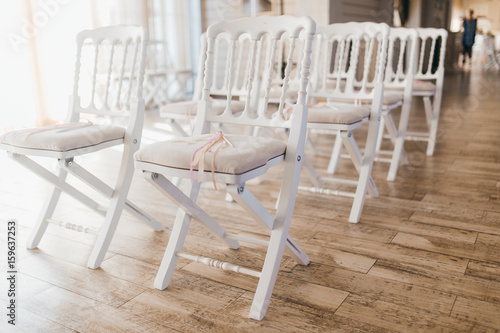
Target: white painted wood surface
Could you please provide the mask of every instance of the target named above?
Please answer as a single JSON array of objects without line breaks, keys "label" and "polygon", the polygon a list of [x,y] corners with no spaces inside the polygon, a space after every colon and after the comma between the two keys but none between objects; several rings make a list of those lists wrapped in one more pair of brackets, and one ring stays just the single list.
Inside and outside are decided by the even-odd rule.
[{"label": "white painted wood surface", "polygon": [[[270,235],[267,252],[250,312],[250,317],[260,321],[267,311],[285,247],[299,263],[307,265],[309,261],[308,257],[288,235],[296,196],[305,144],[307,121],[306,90],[308,82],[312,42],[316,29],[314,20],[306,17],[281,16],[277,17],[263,16],[256,18],[246,18],[218,22],[211,25],[206,33],[207,45],[206,61],[203,67],[203,88],[198,108],[194,131],[194,136],[209,133],[212,123],[242,125],[250,127],[284,128],[289,130],[286,153],[269,160],[267,164],[242,174],[234,175],[215,172],[214,180],[225,182],[228,192]],[[183,253],[182,248],[189,229],[192,216],[196,217],[205,225],[232,247],[236,249],[239,245],[234,236],[228,235],[225,230],[196,204],[201,183],[195,180],[184,189],[184,193],[170,182],[167,177],[175,177],[190,178],[190,170],[182,170],[141,160],[136,162],[136,168],[142,170],[147,180],[179,206],[169,242],[155,280],[155,288],[165,289],[169,283],[178,261],[179,255],[219,267],[237,270],[234,265]],[[291,46],[288,50],[288,59],[293,59],[295,53],[301,52],[300,75],[297,103],[290,107],[284,103],[292,66],[289,60],[283,79],[278,109],[274,114],[270,115],[265,102],[261,102],[256,111],[251,102],[260,98],[260,89],[253,83],[256,79],[255,70],[257,66],[260,52],[266,57],[263,62],[266,67],[263,77],[272,78],[275,67],[278,44],[287,39]],[[245,186],[245,181],[263,175],[268,168],[284,161],[284,174],[276,215],[272,217]],[[246,102],[244,110],[236,116],[231,110],[233,88],[238,84],[238,69],[237,44],[243,37],[251,41],[248,46],[249,64],[245,81],[237,88],[243,90]],[[225,90],[226,108],[222,114],[216,114],[212,109],[211,97],[215,78],[223,78],[223,86]],[[229,40],[224,66],[215,66],[216,58],[224,56],[217,47],[217,39],[222,35]],[[272,80],[263,80],[264,100],[269,96]],[[294,48],[295,41],[302,32],[304,39],[303,48]],[[212,176],[210,171],[205,171],[200,180],[211,180]],[[262,43],[266,43],[267,51],[262,51]],[[194,171],[196,180],[201,171]]]},{"label": "white painted wood surface", "polygon": [[[127,200],[127,196],[133,176],[133,154],[139,148],[142,132],[144,113],[144,100],[142,94],[145,66],[145,55],[148,38],[147,33],[143,28],[131,26],[115,26],[82,31],[76,36],[77,48],[73,92],[70,102],[67,120],[69,124],[88,119],[98,124],[102,115],[107,119],[114,116],[128,117],[123,138],[113,140],[75,149],[61,151],[46,149],[27,146],[21,147],[2,141],[0,148],[7,150],[11,158],[55,186],[50,191],[27,244],[29,250],[38,247],[49,222],[54,222],[52,216],[62,192],[71,196],[104,217],[103,223],[97,234],[97,238],[88,262],[88,267],[93,268],[99,267],[109,247],[121,215],[124,208],[157,230],[162,230],[163,226],[136,206]],[[114,187],[109,186],[93,174],[77,164],[73,157],[94,152],[117,145],[123,145],[123,152]],[[66,183],[67,174],[73,175],[110,200],[107,207],[102,205],[78,188]],[[59,169],[54,173],[32,159],[28,155],[59,159]],[[77,231],[93,231],[69,222],[59,221],[58,224]],[[93,135],[84,129],[79,129],[82,138]],[[38,131],[52,130],[48,129],[26,130],[30,135],[37,135]],[[57,134],[56,130],[50,139],[54,142],[62,140]],[[108,127],[102,127],[101,131],[107,131]],[[66,130],[73,130],[69,126]],[[89,128],[95,125],[90,123]]]},{"label": "white painted wood surface", "polygon": [[[326,100],[327,104],[322,108],[330,112],[341,112],[346,107],[354,105],[359,106],[368,103],[370,108],[368,117],[364,117],[361,121],[346,124],[338,122],[307,122],[310,129],[329,130],[337,133],[336,140],[341,140],[359,174],[349,221],[355,223],[359,221],[368,189],[374,197],[378,196],[378,191],[371,175],[382,108],[387,51],[390,30],[387,24],[349,22],[342,24],[333,24],[323,27],[319,27],[314,52],[313,77],[309,92],[313,106],[319,100]],[[324,182],[329,178],[323,178],[314,170],[311,163],[305,163],[315,187],[302,187],[312,192],[339,195],[353,196],[343,191],[328,190]],[[368,124],[368,132],[362,155],[353,136],[354,130],[359,128],[363,122]],[[339,155],[332,155],[332,159],[337,159],[330,163],[330,171],[335,169]],[[336,142],[332,149],[333,154],[340,154],[340,143]]]}]

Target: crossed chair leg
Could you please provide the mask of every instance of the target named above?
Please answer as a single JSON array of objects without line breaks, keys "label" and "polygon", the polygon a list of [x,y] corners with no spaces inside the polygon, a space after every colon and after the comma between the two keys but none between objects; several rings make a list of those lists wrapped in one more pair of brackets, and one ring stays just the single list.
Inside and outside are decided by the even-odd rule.
[{"label": "crossed chair leg", "polygon": [[[270,236],[270,240],[266,241],[229,233],[224,229],[200,207],[196,203],[201,184],[195,180],[184,193],[161,174],[144,171],[144,176],[151,184],[179,207],[168,244],[154,284],[155,288],[163,290],[167,287],[180,257],[190,259],[210,266],[258,277],[259,281],[250,312],[250,317],[260,321],[264,316],[268,306],[277,276],[283,253],[285,249],[299,264],[308,265],[310,260],[305,253],[288,234],[290,223],[290,219],[284,219],[279,216],[275,218],[262,206],[244,184],[227,184],[227,191],[237,203],[241,205],[264,229]],[[260,272],[213,259],[190,255],[181,251],[187,234],[192,217],[196,217],[208,228],[233,249],[239,249],[239,241],[264,246],[268,248],[262,271]]]},{"label": "crossed chair leg", "polygon": [[[354,198],[349,218],[349,222],[355,223],[359,222],[360,217],[367,191],[372,197],[378,197],[379,193],[374,181],[371,175],[371,171],[373,160],[369,154],[374,154],[374,142],[368,143],[364,155],[362,155],[351,131],[339,130],[336,139],[333,150],[334,154],[338,152],[337,159],[340,157],[340,151],[343,145],[346,149],[360,177],[356,180],[350,180],[331,177],[320,177],[316,171],[312,164],[306,156],[304,160],[304,164],[314,185],[313,187],[303,186],[299,186],[299,189],[306,190],[310,192],[331,195],[340,195]],[[355,185],[356,189],[355,193],[348,192],[329,189],[325,187],[325,182],[334,182]],[[333,161],[334,168],[335,170],[338,161]]]},{"label": "crossed chair leg", "polygon": [[[114,189],[109,186],[79,165],[72,158],[59,160],[59,170],[57,174],[51,172],[33,160],[24,155],[9,153],[11,158],[53,185],[38,217],[31,235],[28,240],[27,248],[32,249],[37,248],[50,222],[54,224],[78,231],[97,235],[97,239],[88,261],[88,267],[94,269],[100,267],[117,227],[123,209],[150,225],[155,231],[162,231],[164,226],[126,199],[132,181],[133,163],[121,168],[117,182],[118,186]],[[52,217],[62,192],[64,192],[106,218],[99,230],[53,219]],[[110,199],[109,207],[105,207],[66,182],[68,173],[81,180],[98,192]]]}]

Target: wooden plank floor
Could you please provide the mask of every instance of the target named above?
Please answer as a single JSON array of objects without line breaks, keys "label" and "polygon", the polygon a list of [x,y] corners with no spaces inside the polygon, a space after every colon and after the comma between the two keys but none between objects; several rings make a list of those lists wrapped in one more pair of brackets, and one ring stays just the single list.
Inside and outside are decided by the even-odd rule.
[{"label": "wooden plank floor", "polygon": [[[257,282],[254,278],[221,271],[181,260],[168,289],[161,292],[153,288],[153,281],[170,234],[175,208],[136,173],[130,198],[165,224],[166,230],[158,234],[125,213],[102,267],[96,271],[85,267],[95,237],[50,226],[38,250],[27,250],[24,246],[48,186],[0,154],[1,270],[6,271],[6,219],[17,218],[19,233],[18,327],[24,332],[233,332],[237,331],[304,332],[408,332],[421,331],[470,332],[492,332],[500,330],[500,114],[500,79],[497,73],[465,72],[446,76],[438,143],[434,157],[425,157],[425,144],[405,143],[411,165],[400,168],[396,182],[385,182],[388,164],[375,163],[374,177],[380,191],[380,198],[367,198],[360,224],[347,223],[351,199],[299,192],[291,234],[310,256],[311,264],[304,268],[285,256],[266,318],[261,323],[247,318]],[[213,257],[259,270],[265,254],[263,249],[252,247],[235,251],[227,248],[198,223],[193,222],[185,247],[187,252]],[[260,237],[264,234],[235,204],[217,201],[225,196],[208,186],[202,190],[200,203],[230,231]],[[64,196],[64,205],[56,211],[56,218],[98,227],[101,218]],[[280,171],[279,167],[270,173],[262,184],[249,186],[271,211],[277,196]],[[86,157],[80,162],[112,182],[114,174],[107,169],[116,166],[118,151],[111,151],[96,157]],[[423,125],[422,102],[415,98],[410,128],[417,129]],[[318,135],[315,139],[322,154],[327,154],[333,137]],[[0,306],[6,308],[6,280],[2,277],[0,284]],[[339,173],[348,176],[355,173],[346,159],[341,162]],[[328,159],[309,153],[317,168],[327,167]],[[5,316],[1,315],[0,332],[6,332]],[[146,136],[158,132],[149,126]]]}]

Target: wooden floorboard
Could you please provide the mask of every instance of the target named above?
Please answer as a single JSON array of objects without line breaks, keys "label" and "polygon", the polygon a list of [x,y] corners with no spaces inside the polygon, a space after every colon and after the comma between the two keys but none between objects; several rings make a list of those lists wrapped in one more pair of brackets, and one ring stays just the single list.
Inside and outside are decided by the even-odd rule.
[{"label": "wooden floorboard", "polygon": [[[497,73],[473,71],[446,75],[438,141],[434,157],[425,156],[425,144],[413,142],[404,144],[411,164],[401,167],[394,182],[385,181],[388,164],[374,163],[373,176],[380,192],[380,198],[367,197],[359,224],[347,223],[352,199],[299,192],[290,234],[310,256],[310,266],[297,265],[289,256],[284,258],[266,317],[260,322],[249,319],[248,315],[257,283],[256,278],[218,270],[181,259],[168,288],[162,291],[154,288],[153,283],[171,231],[176,208],[136,172],[129,198],[164,224],[166,230],[157,233],[125,212],[101,268],[92,271],[85,266],[96,236],[50,226],[38,249],[28,251],[24,246],[49,186],[0,154],[0,247],[5,254],[8,219],[16,218],[18,227],[18,329],[23,332],[303,332],[500,332],[500,203],[500,78]],[[259,270],[266,252],[254,244],[233,251],[195,220],[185,244],[185,251]],[[210,183],[201,190],[199,204],[230,232],[265,239],[267,234],[233,203],[224,201],[224,193],[214,191]],[[102,218],[64,195],[54,218],[98,228]],[[282,168],[276,167],[258,184],[248,184],[248,188],[273,214]],[[117,167],[119,151],[111,151],[83,158],[81,163],[111,183],[116,175],[110,171]],[[312,163],[320,170],[326,167],[333,136],[313,134],[320,155],[307,151]],[[423,129],[422,102],[415,97],[409,130]],[[343,178],[357,175],[349,160],[341,160],[338,172]],[[0,306],[5,309],[7,302],[7,280],[0,279]],[[152,142],[148,130],[157,117],[149,113],[144,142]],[[0,270],[7,271],[6,262],[0,262]],[[7,324],[2,314],[1,333]],[[300,183],[311,184],[305,176]]]}]

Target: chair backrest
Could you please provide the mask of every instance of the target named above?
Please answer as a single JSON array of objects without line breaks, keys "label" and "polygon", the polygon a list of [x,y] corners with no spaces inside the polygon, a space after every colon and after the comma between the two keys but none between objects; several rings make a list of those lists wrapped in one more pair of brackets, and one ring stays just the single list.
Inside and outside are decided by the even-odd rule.
[{"label": "chair backrest", "polygon": [[193,101],[197,101],[201,99],[203,87],[204,71],[206,57],[207,45],[206,33],[203,33],[200,37],[200,51],[198,67],[198,73],[195,81],[195,85],[192,98]]},{"label": "chair backrest", "polygon": [[[293,86],[293,88],[297,89],[300,83],[300,65],[302,61],[303,53],[301,52],[294,52],[293,58],[289,59],[287,56],[290,47],[290,43],[286,41],[282,41],[278,44],[276,60],[274,71],[273,79],[273,83],[280,85],[283,83],[284,75],[284,70],[290,61],[291,69],[289,79],[289,85]],[[295,47],[303,50],[303,44],[305,41],[301,38],[295,42],[294,48]]]},{"label": "chair backrest", "polygon": [[77,54],[74,83],[70,112],[68,121],[78,121],[82,113],[87,114],[117,116],[127,116],[135,120],[139,111],[144,109],[144,100],[142,94],[145,66],[146,50],[148,39],[147,31],[143,27],[131,26],[109,26],[80,32],[76,37],[77,45]]},{"label": "chair backrest", "polygon": [[358,22],[350,22],[348,23],[341,23],[318,27],[314,50],[313,73],[309,92],[311,97],[334,99],[373,100],[377,89],[381,91],[383,84],[387,53],[388,41],[390,29],[386,23]]},{"label": "chair backrest", "polygon": [[442,82],[444,75],[444,62],[448,32],[444,29],[428,28],[417,28],[420,40],[418,65],[415,79],[420,80],[434,80]]},{"label": "chair backrest", "polygon": [[417,30],[412,28],[391,28],[390,33],[386,69],[384,81],[384,88],[405,88],[414,84],[413,82],[416,70],[418,51],[419,39]]},{"label": "chair backrest", "polygon": [[[284,112],[291,109],[305,111],[306,88],[308,81],[312,43],[315,32],[315,22],[307,17],[285,16],[263,16],[256,18],[243,18],[234,20],[220,21],[213,24],[207,29],[207,57],[205,63],[204,82],[201,101],[198,106],[198,116],[196,120],[195,133],[206,133],[209,129],[206,124],[212,122],[257,126],[290,128],[294,117],[289,118]],[[293,59],[295,52],[303,52],[300,74],[301,78],[298,101],[294,107],[285,106],[285,96],[292,68],[291,61],[288,61],[281,89],[281,95],[278,111],[271,115],[268,111],[268,100],[274,74],[278,47],[283,42],[291,43],[286,59]],[[243,82],[239,81],[242,96],[245,101],[245,107],[242,113],[236,116],[231,112],[232,92],[238,81],[236,66],[238,45],[242,39],[251,41],[248,45],[248,65]],[[210,97],[212,91],[218,89],[213,87],[214,76],[224,77],[226,104],[225,112],[220,115],[212,112]],[[229,44],[226,50],[226,62],[224,66],[214,66],[216,47],[216,41],[221,35],[228,36]],[[265,67],[262,82],[264,94],[260,100],[257,112],[252,108],[252,103],[259,94],[259,89],[255,89],[255,80],[260,80],[256,70],[259,65],[260,54]],[[295,42],[302,33],[305,42],[302,49],[295,48]],[[222,71],[222,73],[214,73],[214,71]]]},{"label": "chair backrest", "polygon": [[[232,59],[235,82],[231,89],[231,95],[235,98],[241,97],[244,98],[246,94],[246,83],[250,74],[249,70],[250,64],[250,55],[251,41],[248,35],[244,34],[239,37],[234,46],[235,48]],[[216,73],[212,78],[211,87],[211,96],[226,96],[228,93],[228,76],[224,74],[224,69],[228,61],[229,49],[231,41],[229,34],[222,33],[218,35],[215,42],[213,68],[213,72]],[[203,86],[207,48],[207,40],[206,33],[202,33],[200,40],[200,54],[198,68],[198,74],[193,95],[193,101],[201,100]],[[254,78],[254,89],[260,89],[263,56],[262,53],[265,42],[261,41],[257,50],[255,57]],[[257,108],[258,98],[256,95],[251,104],[253,108]]]}]

